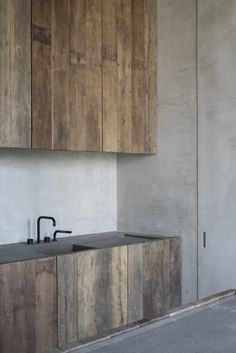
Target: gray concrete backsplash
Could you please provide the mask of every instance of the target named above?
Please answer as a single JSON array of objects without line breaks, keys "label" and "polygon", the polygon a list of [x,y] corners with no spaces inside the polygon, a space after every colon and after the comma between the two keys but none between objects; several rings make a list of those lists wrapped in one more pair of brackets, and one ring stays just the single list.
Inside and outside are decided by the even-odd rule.
[{"label": "gray concrete backsplash", "polygon": [[[36,237],[36,220],[39,215],[50,215],[56,218],[58,229],[68,229],[73,231],[74,235],[116,230],[117,221],[116,216],[116,155],[112,154],[86,153],[4,149],[0,149],[0,244],[25,241],[28,236]],[[42,235],[47,234],[51,235],[54,230],[50,221],[42,221]]]}]

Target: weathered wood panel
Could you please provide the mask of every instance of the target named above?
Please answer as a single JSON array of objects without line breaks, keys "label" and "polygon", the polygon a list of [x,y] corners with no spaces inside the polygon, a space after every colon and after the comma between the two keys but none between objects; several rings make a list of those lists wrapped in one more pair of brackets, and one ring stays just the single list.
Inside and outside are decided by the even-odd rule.
[{"label": "weathered wood panel", "polygon": [[169,279],[170,241],[167,239],[143,244],[143,291],[144,295],[143,304],[143,314],[145,319],[149,319],[165,312],[169,309],[169,298],[170,292]]},{"label": "weathered wood panel", "polygon": [[32,148],[39,148],[52,149],[52,88],[51,65],[52,48],[51,41],[51,34],[52,16],[51,14],[52,0],[32,0],[32,104]]},{"label": "weathered wood panel", "polygon": [[10,139],[10,143],[11,147],[17,147],[22,148],[31,147],[31,0],[11,0],[11,116]]},{"label": "weathered wood panel", "polygon": [[145,35],[145,65],[146,69],[145,82],[145,90],[146,94],[145,101],[145,146],[144,150],[146,154],[147,153],[153,154],[157,152],[157,0],[144,0],[144,12],[145,16],[144,21]]},{"label": "weathered wood panel", "polygon": [[0,3],[0,28],[1,32],[0,47],[0,140],[0,147],[17,147],[22,148],[31,147],[31,0],[7,0]]},{"label": "weathered wood panel", "polygon": [[123,152],[132,152],[132,137],[131,133],[132,123],[132,82],[131,75],[132,53],[132,43],[131,20],[131,0],[118,0],[118,31],[117,52],[118,74],[118,112],[119,116],[118,125],[118,151]]},{"label": "weathered wood panel", "polygon": [[181,305],[181,301],[182,293],[181,288],[182,278],[181,274],[182,270],[181,251],[181,239],[179,238],[172,238],[174,239],[170,239],[170,252],[169,269],[170,267],[169,274],[169,288],[170,286],[169,292],[170,290],[169,299],[169,306],[170,308],[174,308],[180,305]]},{"label": "weathered wood panel", "polygon": [[93,151],[102,151],[102,36],[102,4],[101,0],[93,0],[89,1],[83,0],[73,0],[71,3],[72,10],[70,13],[70,67],[71,77],[70,94],[73,99],[71,99],[71,109],[70,116],[72,128],[70,130],[70,149]]},{"label": "weathered wood panel", "polygon": [[156,81],[157,33],[157,8],[155,0],[115,0],[111,1],[107,5],[107,0],[103,0],[103,35],[102,39],[103,43],[103,151],[112,151],[134,153],[156,153],[157,137],[157,85]]},{"label": "weathered wood panel", "polygon": [[57,327],[56,323],[57,319],[56,294],[56,262],[55,258],[46,258],[48,259],[36,260],[0,265],[0,338],[0,351],[6,353],[14,353],[18,352],[31,353],[44,353],[53,349],[57,346]]},{"label": "weathered wood panel", "polygon": [[102,29],[102,7],[101,0],[93,0],[89,1],[83,0],[53,0],[41,1],[33,0],[33,34],[33,100],[33,146],[36,147],[63,150],[102,151],[102,41],[101,37]]},{"label": "weathered wood panel", "polygon": [[5,147],[10,146],[10,119],[11,115],[10,100],[10,47],[11,39],[10,41],[11,15],[10,17],[11,9],[11,0],[6,0],[4,1],[0,1],[0,57],[0,146]]},{"label": "weathered wood panel", "polygon": [[59,256],[57,260],[58,278],[57,282],[58,290],[58,347],[64,347],[68,342],[73,343],[78,341],[78,300],[77,296],[78,290],[78,272],[77,257],[73,255],[69,255],[65,256]]},{"label": "weathered wood panel", "polygon": [[[53,52],[52,65],[52,84],[53,106],[52,111],[53,137],[53,149],[65,150],[70,149],[69,130],[74,128],[74,126],[70,126],[70,104],[73,104],[74,98],[72,95],[70,98],[70,70],[69,63],[70,41],[70,36],[72,35],[70,32],[70,4],[72,3],[67,0],[56,1],[58,0],[52,0],[52,48]],[[80,36],[79,31],[76,36]],[[76,9],[71,8],[72,12]]]},{"label": "weathered wood panel", "polygon": [[144,297],[143,288],[143,244],[137,244],[135,245],[129,245],[128,248],[128,323],[131,323],[139,321],[143,319],[143,295]]},{"label": "weathered wood panel", "polygon": [[117,54],[117,39],[118,29],[117,25],[118,15],[118,7],[117,0],[103,0],[103,7],[102,16],[103,20],[102,37],[103,65],[103,150],[107,152],[118,152],[118,142],[117,138],[118,130],[118,77]]},{"label": "weathered wood panel", "polygon": [[128,299],[127,290],[128,281],[127,270],[127,246],[120,247],[115,247],[111,249],[112,254],[111,265],[111,275],[112,279],[111,283],[110,288],[112,295],[111,303],[112,303],[112,328],[116,328],[123,325],[127,324],[128,317],[127,310],[127,303]]},{"label": "weathered wood panel", "polygon": [[[127,247],[118,247],[120,248],[104,249],[93,251],[86,251],[71,255],[60,256],[58,259],[58,304],[59,326],[58,337],[59,347],[62,348],[71,343],[93,336],[97,336],[113,328],[115,328],[127,323]],[[67,314],[66,309],[75,310],[72,315]],[[73,282],[70,275],[67,283],[68,270],[74,278]]]},{"label": "weathered wood panel", "polygon": [[145,93],[145,50],[144,15],[144,0],[132,0],[132,68],[132,125],[131,129],[132,133],[132,140],[131,151],[138,153],[142,153],[145,152]]}]

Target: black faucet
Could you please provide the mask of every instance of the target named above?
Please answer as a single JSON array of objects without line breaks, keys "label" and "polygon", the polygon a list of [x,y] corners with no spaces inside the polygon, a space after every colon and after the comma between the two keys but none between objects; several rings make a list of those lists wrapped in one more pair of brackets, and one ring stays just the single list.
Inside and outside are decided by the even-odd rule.
[{"label": "black faucet", "polygon": [[40,243],[40,223],[41,219],[47,219],[52,220],[54,228],[56,225],[56,221],[54,217],[44,216],[40,216],[39,218],[38,216],[37,223],[37,243]]},{"label": "black faucet", "polygon": [[57,241],[57,238],[56,237],[58,233],[69,234],[73,233],[71,232],[73,231],[63,230],[56,230],[53,235],[53,241]]}]

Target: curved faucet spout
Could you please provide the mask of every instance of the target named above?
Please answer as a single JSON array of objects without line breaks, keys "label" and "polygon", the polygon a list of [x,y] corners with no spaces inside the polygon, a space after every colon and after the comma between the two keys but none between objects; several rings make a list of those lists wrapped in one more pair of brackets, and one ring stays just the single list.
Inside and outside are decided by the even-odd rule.
[{"label": "curved faucet spout", "polygon": [[39,218],[38,216],[37,223],[37,243],[40,243],[40,221],[43,219],[47,219],[52,221],[53,223],[53,227],[57,226],[56,225],[56,221],[54,217],[46,216],[40,216]]}]

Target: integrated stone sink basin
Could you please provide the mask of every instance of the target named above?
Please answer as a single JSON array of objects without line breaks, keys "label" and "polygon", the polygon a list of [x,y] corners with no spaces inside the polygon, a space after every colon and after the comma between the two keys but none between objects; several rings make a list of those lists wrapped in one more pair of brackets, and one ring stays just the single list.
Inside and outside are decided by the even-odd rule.
[{"label": "integrated stone sink basin", "polygon": [[71,244],[62,243],[60,244],[58,240],[58,243],[55,243],[47,244],[44,249],[41,249],[40,252],[41,253],[45,255],[52,256],[56,256],[60,255],[67,254],[78,251],[92,250],[94,248],[76,244],[71,245]]}]

